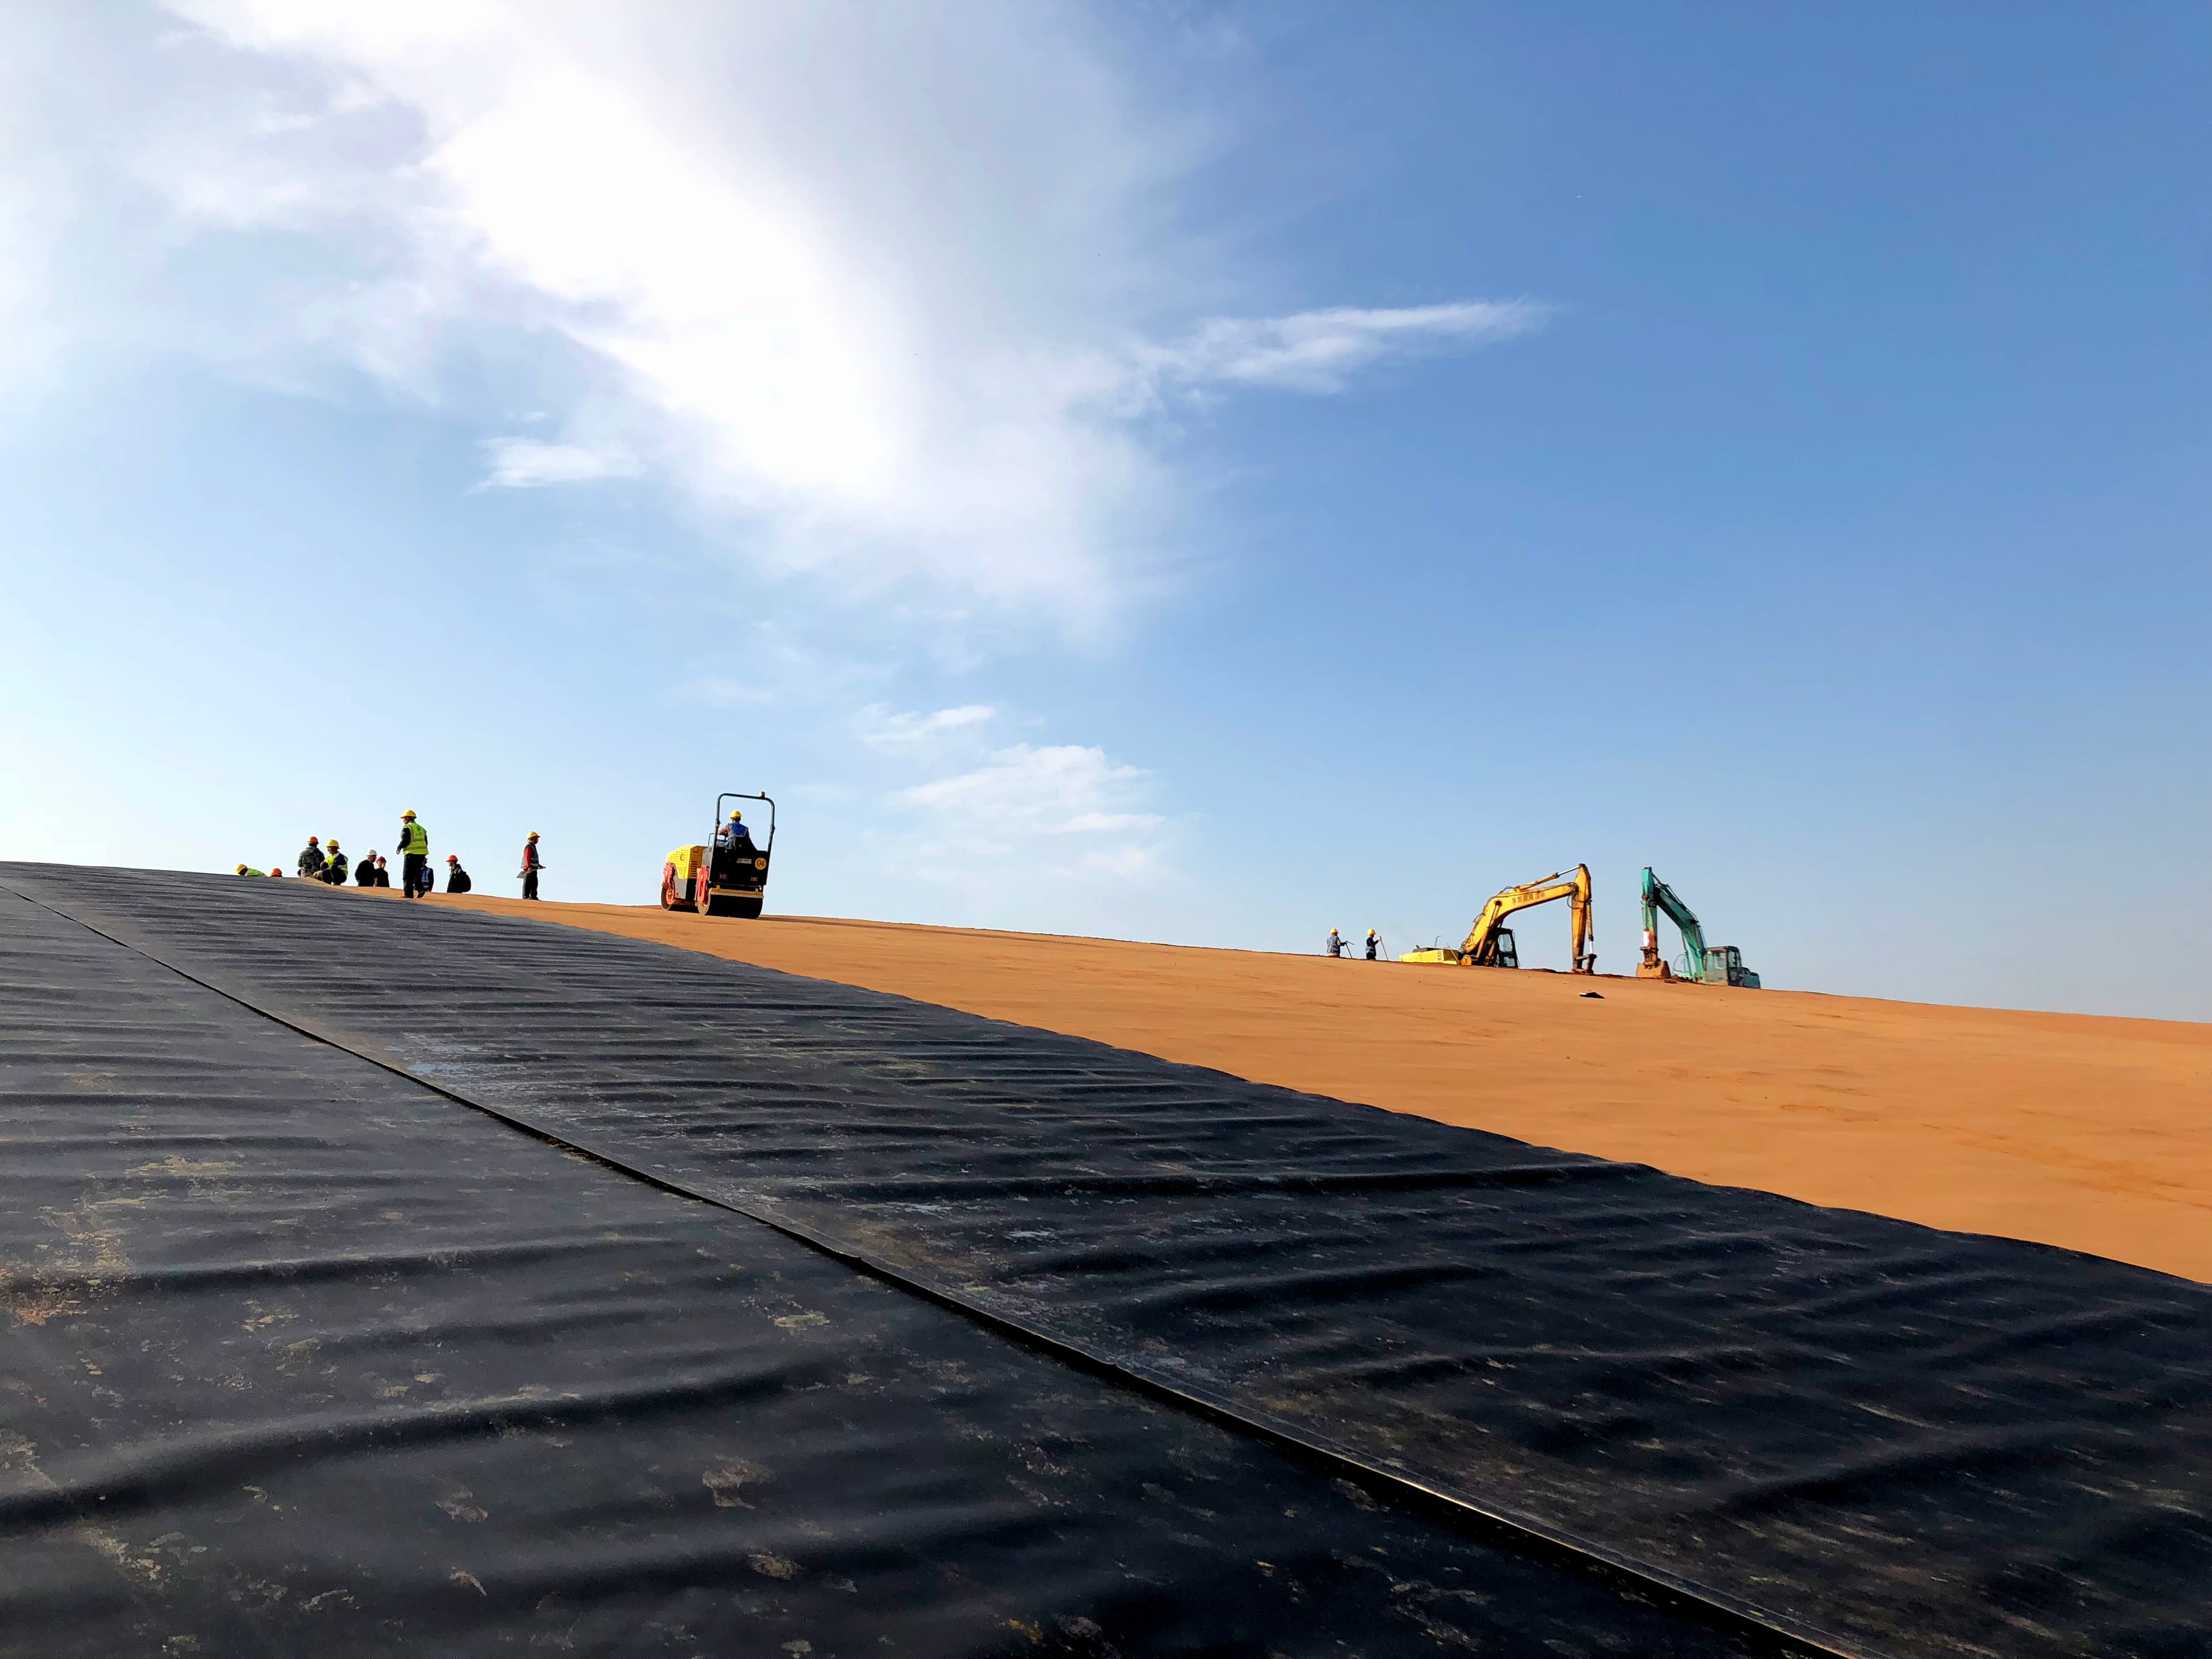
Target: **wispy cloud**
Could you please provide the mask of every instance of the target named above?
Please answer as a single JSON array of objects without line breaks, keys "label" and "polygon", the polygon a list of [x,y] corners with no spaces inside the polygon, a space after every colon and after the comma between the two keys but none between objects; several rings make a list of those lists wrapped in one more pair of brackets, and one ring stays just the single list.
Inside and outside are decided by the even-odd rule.
[{"label": "wispy cloud", "polygon": [[517,489],[635,477],[643,470],[636,459],[625,451],[510,437],[488,439],[483,447],[490,467],[481,486]]},{"label": "wispy cloud", "polygon": [[920,846],[925,870],[945,878],[975,882],[1048,876],[1064,878],[1112,875],[1126,880],[1158,873],[1164,858],[1166,817],[1139,809],[1151,782],[1139,768],[1115,762],[1098,746],[1015,744],[995,751],[981,766],[895,792],[890,804],[921,818],[933,835]]},{"label": "wispy cloud", "polygon": [[1133,352],[1133,367],[1161,380],[1194,385],[1239,384],[1310,393],[1342,392],[1355,372],[1386,359],[1509,338],[1542,326],[1549,308],[1527,301],[1456,303],[1386,309],[1341,307],[1306,312],[1278,318],[1208,319],[1177,344]]},{"label": "wispy cloud", "polygon": [[942,709],[926,714],[913,711],[894,712],[885,704],[872,704],[863,708],[854,716],[854,731],[866,745],[881,752],[911,755],[933,746],[945,734],[979,726],[994,719],[996,710],[989,705],[966,705]]},{"label": "wispy cloud", "polygon": [[1097,815],[1098,803],[1139,782],[1146,775],[1138,768],[1110,763],[1100,748],[1074,745],[1031,746],[1019,744],[996,752],[987,765],[975,770],[907,788],[893,796],[896,802],[997,825],[1018,825],[1058,833],[1076,829],[1084,818]]},{"label": "wispy cloud", "polygon": [[[54,94],[38,119],[83,130],[33,133],[20,155],[64,150],[108,158],[111,231],[163,295],[172,339],[283,385],[340,364],[480,425],[493,489],[646,477],[684,489],[738,532],[731,541],[772,570],[823,574],[839,599],[1093,623],[1158,586],[1180,502],[1173,434],[1154,416],[1176,396],[1243,389],[1327,394],[1384,358],[1498,341],[1540,323],[1540,307],[1487,301],[1189,319],[1220,311],[1235,277],[1172,228],[1188,175],[1216,141],[1197,120],[1152,101],[1093,12],[1076,3],[915,9],[832,0],[676,0],[632,9],[571,0],[398,0],[354,9],[274,0],[167,0],[183,30],[117,20],[83,27],[142,36],[106,56],[137,64],[142,83]],[[90,240],[98,233],[100,191],[76,179],[62,232],[0,187],[0,224]],[[29,249],[3,261],[0,299],[24,315],[47,266]],[[511,437],[515,407],[553,411],[544,439]],[[180,259],[223,273],[215,283],[161,280]]]}]

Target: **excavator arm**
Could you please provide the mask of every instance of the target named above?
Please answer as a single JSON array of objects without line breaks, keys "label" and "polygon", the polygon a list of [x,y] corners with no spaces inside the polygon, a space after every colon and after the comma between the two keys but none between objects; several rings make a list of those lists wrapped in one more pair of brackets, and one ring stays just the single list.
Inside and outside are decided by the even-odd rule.
[{"label": "excavator arm", "polygon": [[1674,922],[1681,933],[1689,978],[1702,980],[1705,969],[1706,947],[1698,919],[1673,890],[1647,866],[1642,872],[1643,943],[1639,976],[1661,978],[1663,964],[1657,948],[1657,916],[1662,914]]},{"label": "excavator arm", "polygon": [[1503,890],[1489,900],[1478,916],[1458,953],[1458,961],[1466,965],[1496,965],[1498,933],[1506,918],[1520,911],[1563,897],[1571,900],[1574,973],[1594,973],[1595,955],[1589,949],[1592,929],[1591,879],[1587,866],[1579,864],[1572,872],[1557,872],[1537,881]]}]

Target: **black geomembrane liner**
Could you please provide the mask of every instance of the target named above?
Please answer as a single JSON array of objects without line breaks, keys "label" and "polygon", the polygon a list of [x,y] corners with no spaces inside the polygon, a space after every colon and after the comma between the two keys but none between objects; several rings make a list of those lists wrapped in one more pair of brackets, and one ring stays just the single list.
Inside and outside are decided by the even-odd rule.
[{"label": "black geomembrane liner", "polygon": [[0,1656],[636,1654],[1056,1655],[1746,1654],[1761,1650],[1623,1584],[1496,1546],[1253,1438],[1066,1365],[756,1224],[565,1153],[359,1059],[298,1035],[18,896],[0,897]]},{"label": "black geomembrane liner", "polygon": [[1138,1376],[1746,1601],[1873,1652],[2069,1654],[2199,1651],[2211,1577],[2211,1297],[2202,1285],[2070,1253],[1818,1208],[1323,1099],[890,997],[540,922],[264,883],[11,866],[0,878],[153,947],[218,985],[335,1032],[461,1093],[671,1182],[802,1230]]}]

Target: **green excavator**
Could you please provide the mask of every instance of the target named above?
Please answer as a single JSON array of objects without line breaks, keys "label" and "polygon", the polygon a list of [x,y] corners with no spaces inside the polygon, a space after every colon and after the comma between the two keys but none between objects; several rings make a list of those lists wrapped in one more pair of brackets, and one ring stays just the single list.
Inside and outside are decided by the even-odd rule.
[{"label": "green excavator", "polygon": [[[1760,975],[1745,966],[1740,949],[1732,945],[1707,945],[1698,918],[1668,884],[1656,878],[1652,868],[1643,869],[1641,885],[1643,933],[1642,955],[1638,969],[1638,978],[1679,979],[1747,988],[1759,988]],[[1680,973],[1658,952],[1657,919],[1663,913],[1679,928],[1684,945]]]}]

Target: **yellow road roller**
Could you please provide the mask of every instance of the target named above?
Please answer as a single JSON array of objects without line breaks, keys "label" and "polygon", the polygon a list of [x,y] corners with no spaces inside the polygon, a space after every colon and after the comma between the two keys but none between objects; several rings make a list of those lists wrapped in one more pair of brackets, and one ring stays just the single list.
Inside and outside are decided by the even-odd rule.
[{"label": "yellow road roller", "polygon": [[[762,915],[775,827],[775,803],[763,793],[726,792],[717,799],[714,830],[708,843],[680,847],[671,851],[664,866],[660,902],[666,910],[691,910],[703,916],[732,915],[753,919]],[[740,809],[725,813],[729,802],[749,799],[764,803],[768,811],[767,842],[757,843]]]}]

